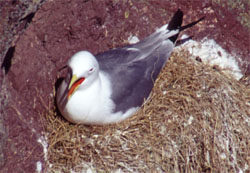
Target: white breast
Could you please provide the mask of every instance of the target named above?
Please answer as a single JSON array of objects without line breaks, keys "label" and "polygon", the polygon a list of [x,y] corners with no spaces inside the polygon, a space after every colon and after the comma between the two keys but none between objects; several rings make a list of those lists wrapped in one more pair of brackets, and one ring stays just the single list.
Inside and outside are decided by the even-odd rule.
[{"label": "white breast", "polygon": [[103,73],[99,73],[99,77],[87,88],[83,89],[78,89],[72,96],[69,100],[66,106],[65,111],[64,117],[70,121],[74,123],[97,124],[102,124],[110,120],[108,120],[114,108],[114,104],[112,100],[111,99],[111,86],[107,76]]}]

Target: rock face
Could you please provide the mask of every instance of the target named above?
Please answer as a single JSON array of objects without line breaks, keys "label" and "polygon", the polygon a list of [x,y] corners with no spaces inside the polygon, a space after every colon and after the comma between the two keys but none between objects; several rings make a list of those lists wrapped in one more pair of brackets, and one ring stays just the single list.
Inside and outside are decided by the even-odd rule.
[{"label": "rock face", "polygon": [[19,37],[27,27],[40,5],[42,5],[42,0],[35,1],[29,0],[25,0],[21,1],[0,1],[0,61],[1,65],[0,78],[0,147],[0,172],[28,172],[36,169],[36,162],[40,160],[43,161],[41,145],[37,143],[38,135],[42,132],[41,127],[33,124],[38,120],[38,116],[31,116],[36,114],[32,113],[32,109],[28,107],[28,103],[13,86],[13,84],[7,74],[11,66],[15,53],[15,45],[17,44]]},{"label": "rock face", "polygon": [[0,93],[1,102],[0,109],[1,113],[0,120],[0,172],[36,172],[38,162],[44,163],[44,156],[42,144],[38,142],[44,134],[44,124],[43,117],[46,112],[54,106],[54,90],[56,81],[60,72],[59,69],[64,66],[71,55],[80,50],[88,50],[93,53],[97,53],[115,47],[127,44],[128,37],[132,34],[142,38],[153,32],[156,28],[167,22],[178,7],[185,12],[184,24],[201,17],[206,14],[206,19],[198,30],[198,26],[187,33],[190,35],[195,35],[196,40],[204,37],[213,38],[230,52],[240,55],[243,59],[242,63],[243,71],[247,73],[247,68],[249,60],[249,43],[248,36],[249,28],[241,24],[233,14],[234,9],[229,8],[221,8],[220,5],[211,1],[203,1],[193,4],[177,1],[150,1],[146,2],[134,1],[111,1],[107,0],[101,1],[96,0],[92,1],[85,0],[83,1],[75,0],[33,1],[29,1],[23,1],[1,2],[1,15],[2,21],[0,25],[1,40],[0,51],[1,49]]}]

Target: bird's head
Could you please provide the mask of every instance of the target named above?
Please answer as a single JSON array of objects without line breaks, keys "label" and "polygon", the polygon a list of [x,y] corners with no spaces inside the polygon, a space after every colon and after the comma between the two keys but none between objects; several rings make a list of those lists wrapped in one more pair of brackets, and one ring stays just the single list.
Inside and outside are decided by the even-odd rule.
[{"label": "bird's head", "polygon": [[71,69],[70,72],[71,77],[70,81],[68,85],[68,96],[67,94],[68,99],[73,95],[76,90],[87,88],[89,86],[90,86],[97,77],[99,72],[99,67],[98,63],[96,59],[90,52],[86,51],[81,51],[79,52],[78,52],[72,56],[68,63],[68,67]]}]

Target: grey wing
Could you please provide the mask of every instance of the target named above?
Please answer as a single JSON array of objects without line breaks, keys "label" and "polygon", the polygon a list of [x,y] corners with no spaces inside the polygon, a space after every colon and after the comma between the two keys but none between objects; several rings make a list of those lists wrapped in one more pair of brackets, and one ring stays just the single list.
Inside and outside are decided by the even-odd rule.
[{"label": "grey wing", "polygon": [[146,74],[148,70],[149,74],[152,71],[150,66],[148,69],[145,69],[146,64],[145,60],[140,62],[135,62],[132,64],[124,66],[120,65],[115,71],[116,72],[110,75],[112,83],[112,94],[111,99],[115,102],[116,106],[115,108],[115,112],[120,111],[124,112],[130,108],[133,107],[139,107],[148,96],[150,93],[153,87],[154,81],[151,77],[151,74],[147,75]]},{"label": "grey wing", "polygon": [[[149,95],[153,87],[155,81],[159,73],[164,65],[170,54],[171,53],[166,53],[166,48],[164,45],[164,50],[161,46],[155,49],[153,53],[148,53],[132,47],[134,45],[123,48],[120,48],[108,51],[103,53],[96,56],[100,66],[100,69],[108,74],[111,80],[112,84],[112,94],[111,98],[116,104],[115,112],[120,111],[124,112],[128,109],[132,107],[139,107],[143,102]],[[144,57],[141,60],[142,55]]]},{"label": "grey wing", "polygon": [[132,47],[130,46],[128,46],[126,47],[114,49],[97,54],[96,57],[97,59],[101,70],[105,71],[109,71],[113,69],[114,67],[114,65],[121,64],[125,64],[129,63],[134,60],[139,56],[141,52],[138,50],[128,50]]}]

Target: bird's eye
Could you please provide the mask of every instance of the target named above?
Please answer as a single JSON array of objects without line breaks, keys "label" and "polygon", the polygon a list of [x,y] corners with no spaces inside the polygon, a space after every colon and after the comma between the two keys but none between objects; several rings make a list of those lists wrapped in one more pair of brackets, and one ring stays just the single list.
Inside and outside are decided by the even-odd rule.
[{"label": "bird's eye", "polygon": [[93,70],[93,68],[89,69],[89,72],[92,72]]}]

